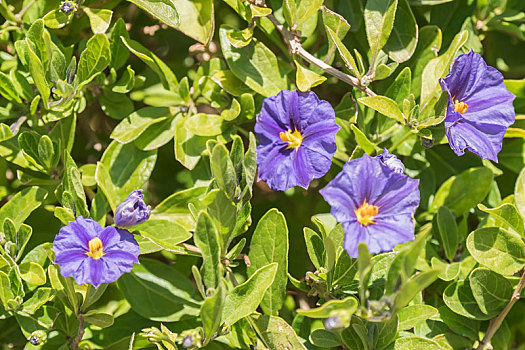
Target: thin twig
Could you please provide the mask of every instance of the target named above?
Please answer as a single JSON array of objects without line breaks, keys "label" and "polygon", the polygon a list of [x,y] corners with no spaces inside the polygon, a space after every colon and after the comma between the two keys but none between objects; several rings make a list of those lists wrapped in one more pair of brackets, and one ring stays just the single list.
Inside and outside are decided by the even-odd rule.
[{"label": "thin twig", "polygon": [[84,326],[84,319],[82,315],[79,315],[78,320],[79,318],[79,325],[78,332],[75,338],[73,338],[70,344],[70,347],[75,350],[79,350],[79,348],[78,346],[80,342],[81,341],[85,331]]},{"label": "thin twig", "polygon": [[490,321],[488,328],[483,339],[479,345],[476,350],[481,350],[485,349],[490,342],[491,339],[500,327],[505,318],[513,306],[520,298],[521,292],[525,284],[525,267],[520,270],[521,277],[519,282],[515,289],[510,301],[509,302],[498,316]]},{"label": "thin twig", "polygon": [[323,70],[327,73],[352,86],[364,92],[369,96],[377,96],[370,88],[362,85],[358,79],[339,70],[329,65],[311,54],[303,48],[297,36],[284,27],[271,13],[268,18],[274,25],[275,27],[281,34],[292,54],[296,54],[312,64]]},{"label": "thin twig", "polygon": [[33,6],[36,0],[32,0],[16,15],[16,18],[19,20],[21,20],[24,14],[28,11],[31,6]]}]

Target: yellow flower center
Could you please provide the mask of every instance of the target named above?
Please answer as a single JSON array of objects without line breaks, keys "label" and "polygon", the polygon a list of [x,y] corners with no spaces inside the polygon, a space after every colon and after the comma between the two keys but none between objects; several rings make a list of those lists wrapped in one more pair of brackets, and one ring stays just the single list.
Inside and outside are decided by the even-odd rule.
[{"label": "yellow flower center", "polygon": [[289,143],[287,148],[294,148],[296,149],[301,145],[303,138],[300,132],[296,129],[292,134],[291,130],[280,132],[279,137],[280,135],[281,141],[282,140]]},{"label": "yellow flower center", "polygon": [[365,199],[362,205],[362,206],[355,210],[355,213],[358,221],[361,225],[366,226],[370,225],[371,224],[375,224],[374,220],[373,222],[374,217],[378,214],[378,207],[374,205],[368,204]]},{"label": "yellow flower center", "polygon": [[97,237],[95,237],[89,241],[89,252],[85,254],[87,255],[94,259],[99,259],[104,255],[103,250],[103,245],[101,240]]},{"label": "yellow flower center", "polygon": [[461,113],[459,114],[464,114],[467,110],[468,109],[468,105],[464,102],[460,102],[459,100],[455,100],[454,107],[455,111]]}]

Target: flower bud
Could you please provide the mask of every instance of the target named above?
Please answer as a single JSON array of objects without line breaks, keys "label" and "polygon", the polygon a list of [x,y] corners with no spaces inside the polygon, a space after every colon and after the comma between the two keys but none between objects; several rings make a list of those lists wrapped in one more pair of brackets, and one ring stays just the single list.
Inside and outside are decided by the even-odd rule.
[{"label": "flower bud", "polygon": [[148,328],[142,329],[141,335],[146,338],[151,342],[154,343],[159,343],[166,338],[164,336],[163,334],[159,329],[155,327],[150,327],[152,328]]},{"label": "flower bud", "polygon": [[60,11],[67,15],[77,10],[77,6],[75,2],[67,0],[64,0],[60,5]]},{"label": "flower bud", "polygon": [[341,321],[339,317],[335,316],[334,317],[330,317],[323,320],[323,323],[326,330],[332,330],[342,328]]},{"label": "flower bud", "polygon": [[125,228],[134,226],[144,222],[149,219],[151,212],[151,208],[145,204],[144,199],[143,201],[144,196],[141,190],[133,190],[126,199],[118,205],[115,211],[114,219],[116,226]]},{"label": "flower bud", "polygon": [[33,345],[41,345],[46,342],[47,338],[47,334],[45,331],[41,330],[36,330],[38,331],[34,331],[28,338],[29,342]]},{"label": "flower bud", "polygon": [[189,348],[193,347],[193,337],[191,335],[187,335],[189,336],[184,337],[182,341],[182,346],[185,348]]},{"label": "flower bud", "polygon": [[405,169],[404,165],[396,156],[392,154],[385,148],[382,154],[375,156],[378,158],[382,161],[382,163],[392,170],[397,173],[403,174]]}]

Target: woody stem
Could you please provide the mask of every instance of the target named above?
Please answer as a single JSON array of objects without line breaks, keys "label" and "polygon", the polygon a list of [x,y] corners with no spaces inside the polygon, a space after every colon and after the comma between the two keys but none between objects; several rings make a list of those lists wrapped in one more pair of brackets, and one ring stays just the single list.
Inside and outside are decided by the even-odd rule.
[{"label": "woody stem", "polygon": [[521,292],[525,284],[525,267],[520,270],[521,277],[518,284],[515,289],[513,294],[509,302],[498,316],[490,321],[488,328],[483,339],[479,345],[476,350],[482,350],[486,348],[489,343],[491,339],[500,327],[505,318],[513,306],[520,298]]}]

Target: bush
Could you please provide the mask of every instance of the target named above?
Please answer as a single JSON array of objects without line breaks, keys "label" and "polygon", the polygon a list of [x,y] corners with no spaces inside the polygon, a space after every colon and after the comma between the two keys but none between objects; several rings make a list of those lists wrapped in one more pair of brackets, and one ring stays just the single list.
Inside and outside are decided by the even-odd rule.
[{"label": "bush", "polygon": [[517,0],[271,0],[36,0],[0,2],[0,172],[0,277],[0,344],[3,349],[175,349],[180,348],[239,349],[524,349],[524,302],[519,296],[525,282],[525,131],[523,123],[525,112],[525,4]]}]

